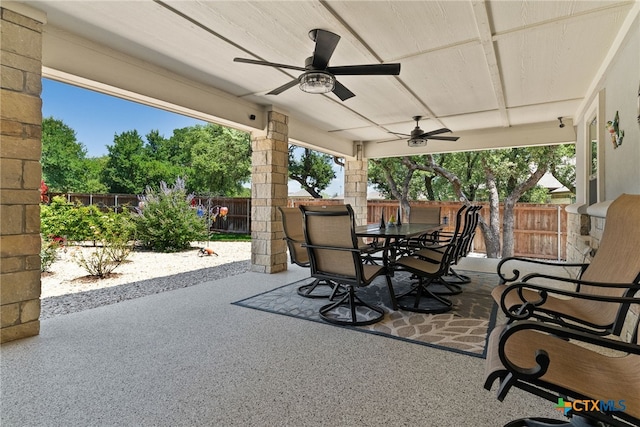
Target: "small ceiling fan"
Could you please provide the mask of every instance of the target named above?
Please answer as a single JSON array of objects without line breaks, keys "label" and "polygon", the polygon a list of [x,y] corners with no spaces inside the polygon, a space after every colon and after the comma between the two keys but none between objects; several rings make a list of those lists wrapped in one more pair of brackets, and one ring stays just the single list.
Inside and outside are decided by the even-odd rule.
[{"label": "small ceiling fan", "polygon": [[411,132],[411,134],[402,134],[391,132],[397,135],[410,137],[407,141],[409,147],[417,147],[426,146],[428,139],[435,140],[457,141],[460,137],[452,136],[435,136],[444,133],[451,132],[451,130],[447,128],[442,128],[427,132],[424,132],[419,126],[419,122],[422,116],[413,116],[413,120],[416,121],[416,127]]},{"label": "small ceiling fan", "polygon": [[295,70],[303,72],[299,77],[269,92],[268,95],[277,95],[298,84],[301,90],[310,93],[323,93],[332,92],[343,101],[355,96],[349,89],[336,80],[335,76],[340,75],[399,75],[400,69],[400,63],[338,66],[328,67],[329,61],[341,37],[329,31],[318,29],[314,29],[309,32],[309,36],[315,43],[315,48],[313,54],[305,60],[305,66],[301,67],[243,58],[234,58],[234,62],[240,62]]}]

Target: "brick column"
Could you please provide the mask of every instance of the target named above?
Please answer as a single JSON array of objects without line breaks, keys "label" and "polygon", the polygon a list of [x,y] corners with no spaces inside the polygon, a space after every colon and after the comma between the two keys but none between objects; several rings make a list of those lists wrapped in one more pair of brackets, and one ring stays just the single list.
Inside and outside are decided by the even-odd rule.
[{"label": "brick column", "polygon": [[357,157],[351,160],[345,159],[344,180],[344,203],[352,206],[355,215],[356,225],[367,225],[367,194],[368,166],[367,159],[363,158],[362,153],[362,148],[359,143],[356,147]]},{"label": "brick column", "polygon": [[41,153],[41,78],[42,22],[4,8],[0,8],[0,63],[1,67],[0,78],[0,134],[2,141],[0,145],[0,306],[0,343],[39,334],[40,298],[40,199],[39,188],[41,177],[40,157]]},{"label": "brick column", "polygon": [[269,111],[266,134],[253,133],[252,138],[252,196],[251,219],[252,240],[251,271],[267,273],[276,273],[287,269],[287,260],[286,247],[281,220],[277,211],[277,206],[287,206],[288,188],[288,116],[274,111]]}]

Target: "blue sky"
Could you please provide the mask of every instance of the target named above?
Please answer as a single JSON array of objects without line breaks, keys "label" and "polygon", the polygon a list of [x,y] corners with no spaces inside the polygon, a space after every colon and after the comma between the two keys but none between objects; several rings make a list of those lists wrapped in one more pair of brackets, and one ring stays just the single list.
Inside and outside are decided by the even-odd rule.
[{"label": "blue sky", "polygon": [[[53,117],[62,121],[76,132],[76,139],[86,147],[88,157],[95,157],[108,154],[107,145],[113,145],[114,135],[127,131],[136,130],[143,138],[152,130],[158,130],[160,134],[167,138],[173,134],[173,130],[186,127],[206,123],[202,121],[96,92],[47,79],[42,79],[42,85],[43,117]],[[337,177],[330,185],[326,192],[330,194],[342,194],[342,188],[343,176],[341,168],[334,166]],[[289,192],[294,192],[300,189],[300,185],[290,180],[289,185]]]},{"label": "blue sky", "polygon": [[168,138],[173,135],[173,130],[198,124],[204,124],[205,122],[136,103],[47,79],[43,79],[42,102],[43,117],[53,117],[61,120],[76,132],[77,141],[83,144],[87,150],[87,157],[94,157],[108,154],[106,146],[113,144],[114,135],[135,129],[144,138],[150,131],[155,129],[159,130],[160,134]]}]

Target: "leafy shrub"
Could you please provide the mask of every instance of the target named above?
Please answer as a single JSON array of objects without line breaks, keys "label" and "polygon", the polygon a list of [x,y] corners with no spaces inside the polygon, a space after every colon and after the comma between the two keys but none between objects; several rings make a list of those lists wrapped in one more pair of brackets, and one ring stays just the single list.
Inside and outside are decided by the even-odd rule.
[{"label": "leafy shrub", "polygon": [[41,268],[41,272],[48,272],[51,266],[58,258],[58,251],[60,247],[60,243],[57,241],[46,239],[41,236],[41,248],[40,252]]},{"label": "leafy shrub", "polygon": [[59,237],[64,237],[69,240],[74,241],[85,241],[89,235],[88,224],[84,223],[84,219],[79,210],[80,205],[75,205],[67,202],[64,197],[57,196],[52,199],[50,204],[41,206],[41,232],[46,238]]},{"label": "leafy shrub", "polygon": [[135,217],[136,229],[136,236],[143,246],[159,252],[175,252],[190,248],[190,241],[204,240],[206,236],[206,227],[204,219],[198,216],[195,210],[189,205],[194,195],[187,195],[184,180],[178,178],[173,186],[168,186],[165,182],[161,182],[158,190],[147,187],[144,197],[140,197],[140,206]]},{"label": "leafy shrub", "polygon": [[100,217],[93,223],[94,235],[96,230],[103,241],[104,240],[112,244],[110,246],[127,246],[129,241],[133,239],[136,231],[136,226],[130,211],[124,211],[120,213],[109,212],[107,213],[101,213]]},{"label": "leafy shrub", "polygon": [[129,254],[130,250],[122,252],[117,252],[117,256],[115,257],[113,245],[106,241],[103,241],[101,246],[97,247],[87,255],[80,250],[76,250],[72,255],[75,262],[89,273],[89,275],[101,278],[104,278],[114,271],[126,258]]},{"label": "leafy shrub", "polygon": [[57,196],[52,199],[50,205],[41,206],[41,233],[48,238],[56,236],[64,237],[69,241],[99,241],[106,240],[110,242],[119,241],[127,241],[131,239],[135,229],[131,218],[131,214],[127,211],[120,213],[110,212],[102,212],[96,205],[84,206],[79,203],[68,203],[63,197]]}]

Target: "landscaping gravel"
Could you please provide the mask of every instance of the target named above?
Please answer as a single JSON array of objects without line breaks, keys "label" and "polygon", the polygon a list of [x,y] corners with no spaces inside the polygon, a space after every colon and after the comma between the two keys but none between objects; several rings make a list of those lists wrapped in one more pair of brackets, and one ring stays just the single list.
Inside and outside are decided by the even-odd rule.
[{"label": "landscaping gravel", "polygon": [[[218,242],[207,245],[196,245],[190,250],[172,254],[134,251],[125,263],[118,267],[110,277],[103,279],[92,278],[74,261],[73,252],[83,251],[86,255],[96,249],[91,247],[68,248],[51,267],[49,273],[42,274],[41,320],[111,304],[148,295],[190,286],[247,272],[250,268],[250,242]],[[210,247],[217,255],[200,256],[199,247]]]}]

